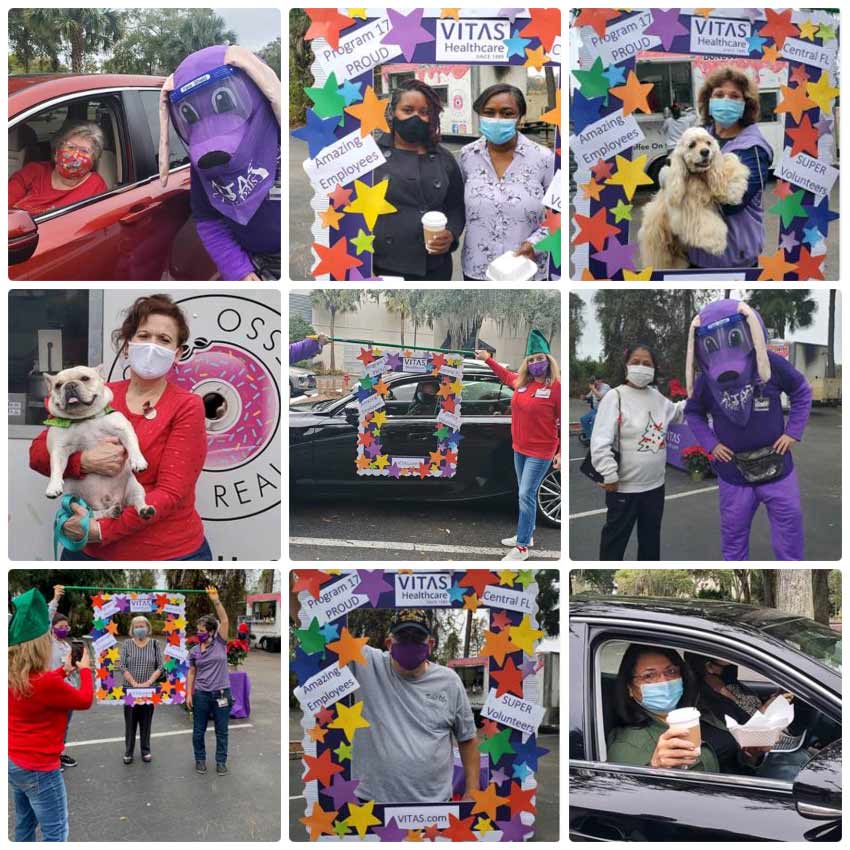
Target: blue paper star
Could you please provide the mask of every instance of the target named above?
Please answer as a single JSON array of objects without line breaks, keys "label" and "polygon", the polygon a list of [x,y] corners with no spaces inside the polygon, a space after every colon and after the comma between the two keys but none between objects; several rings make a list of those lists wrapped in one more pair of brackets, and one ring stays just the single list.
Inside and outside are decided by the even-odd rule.
[{"label": "blue paper star", "polygon": [[296,673],[299,684],[302,684],[319,672],[322,666],[321,654],[317,653],[309,655],[303,651],[300,647],[296,647],[295,653],[295,657],[290,663],[291,670]]},{"label": "blue paper star", "polygon": [[820,202],[815,206],[808,205],[803,205],[803,209],[808,213],[810,223],[816,227],[823,235],[828,235],[829,223],[839,218],[839,214],[830,210],[828,204],[828,196],[824,196]]},{"label": "blue paper star", "polygon": [[366,389],[360,387],[354,394],[358,401],[363,401],[373,394],[372,390]]},{"label": "blue paper star", "polygon": [[328,642],[336,640],[339,638],[339,628],[337,624],[328,623],[320,629],[320,631]]},{"label": "blue paper star", "polygon": [[616,65],[612,65],[603,72],[608,80],[611,87],[626,82],[625,69]]},{"label": "blue paper star", "polygon": [[521,762],[513,764],[513,777],[522,781],[532,772],[525,762]]},{"label": "blue paper star", "polygon": [[750,53],[754,52],[761,53],[763,45],[767,42],[768,39],[762,37],[757,34],[753,34],[747,38],[748,44],[748,52]]},{"label": "blue paper star", "polygon": [[536,735],[530,735],[528,739],[525,743],[517,742],[511,742],[515,750],[514,764],[523,762],[533,771],[538,770],[538,758],[547,754],[550,750],[536,746]]},{"label": "blue paper star", "polygon": [[313,158],[324,148],[336,141],[334,129],[338,124],[338,119],[334,117],[323,119],[312,110],[308,108],[306,126],[292,132],[291,135],[308,143],[309,156]]},{"label": "blue paper star", "polygon": [[508,49],[508,58],[514,56],[525,57],[525,48],[533,40],[520,37],[518,29],[514,29],[511,38],[503,40]]},{"label": "blue paper star", "polygon": [[452,602],[458,602],[462,601],[465,595],[465,589],[455,584],[450,588],[449,593],[450,598]]},{"label": "blue paper star", "polygon": [[804,236],[802,241],[813,246],[819,242],[824,238],[817,226],[811,226],[813,227],[804,228]]},{"label": "blue paper star", "polygon": [[599,97],[591,99],[586,98],[577,88],[573,95],[573,99],[570,110],[570,120],[572,121],[574,132],[578,133],[582,131],[589,125],[600,119],[599,113],[602,104],[603,98]]},{"label": "blue paper star", "polygon": [[361,90],[363,83],[355,83],[346,79],[342,86],[338,88],[338,93],[344,97],[345,101],[345,106],[349,106],[351,104],[362,100],[363,96]]},{"label": "blue paper star", "polygon": [[446,442],[452,444],[456,448],[461,441],[466,438],[461,433],[457,431],[449,434],[446,439]]}]

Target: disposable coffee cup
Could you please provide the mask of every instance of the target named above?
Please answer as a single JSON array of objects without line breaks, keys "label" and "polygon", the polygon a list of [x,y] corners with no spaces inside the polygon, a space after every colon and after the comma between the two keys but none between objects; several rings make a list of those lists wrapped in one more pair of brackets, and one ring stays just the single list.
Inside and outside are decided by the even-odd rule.
[{"label": "disposable coffee cup", "polygon": [[432,253],[429,246],[430,240],[444,230],[447,224],[447,219],[446,215],[438,211],[429,211],[424,214],[421,219],[426,250],[428,253]]},{"label": "disposable coffee cup", "polygon": [[694,707],[687,707],[675,709],[667,714],[666,721],[669,727],[678,731],[685,731],[687,734],[687,738],[696,748],[694,755],[701,755],[701,747],[700,711]]}]

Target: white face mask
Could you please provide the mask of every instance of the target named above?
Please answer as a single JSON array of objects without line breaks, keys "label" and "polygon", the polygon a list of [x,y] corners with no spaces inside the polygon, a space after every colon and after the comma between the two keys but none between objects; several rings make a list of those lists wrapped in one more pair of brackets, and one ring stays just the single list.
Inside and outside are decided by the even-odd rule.
[{"label": "white face mask", "polygon": [[154,379],[164,376],[173,366],[176,352],[153,343],[132,343],[128,344],[128,353],[127,358],[132,369],[139,377],[146,379]]},{"label": "white face mask", "polygon": [[627,365],[627,378],[630,383],[639,388],[643,388],[649,385],[654,378],[655,368],[642,365]]}]

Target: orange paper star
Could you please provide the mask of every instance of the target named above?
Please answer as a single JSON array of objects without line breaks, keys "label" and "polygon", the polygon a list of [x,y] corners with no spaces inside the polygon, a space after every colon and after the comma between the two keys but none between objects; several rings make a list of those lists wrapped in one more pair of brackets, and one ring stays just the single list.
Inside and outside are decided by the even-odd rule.
[{"label": "orange paper star", "polygon": [[318,277],[325,274],[329,274],[333,280],[346,280],[347,269],[357,268],[363,265],[362,261],[348,254],[348,238],[343,237],[328,248],[315,242],[311,245],[319,256],[319,262],[311,271],[312,277]]},{"label": "orange paper star", "polygon": [[368,642],[368,637],[358,638],[351,635],[347,627],[343,627],[340,638],[337,640],[326,644],[327,648],[332,651],[337,653],[339,657],[339,667],[342,667],[353,661],[361,665],[366,666],[366,661],[362,649]]},{"label": "orange paper star", "polygon": [[763,270],[757,280],[784,280],[786,274],[796,269],[795,265],[786,261],[784,250],[780,248],[772,255],[759,255],[758,261]]},{"label": "orange paper star", "polygon": [[325,736],[327,735],[328,730],[317,725],[308,729],[307,732],[309,737],[315,742],[319,742],[324,743]]},{"label": "orange paper star", "polygon": [[519,647],[511,642],[508,629],[503,629],[498,632],[485,630],[484,634],[485,638],[485,642],[480,652],[481,656],[488,656],[493,657],[500,666],[504,665],[505,657],[509,653],[518,651]]},{"label": "orange paper star", "polygon": [[369,135],[373,130],[377,129],[389,132],[389,127],[386,120],[386,111],[387,99],[382,100],[378,99],[372,86],[368,86],[362,102],[346,107],[345,112],[359,120],[361,137]]},{"label": "orange paper star", "polygon": [[554,108],[540,115],[540,120],[546,123],[558,126],[560,129],[561,123],[561,91],[559,88],[556,92],[556,104]]},{"label": "orange paper star", "polygon": [[113,622],[109,622],[106,627],[106,631],[114,636],[117,634],[118,628],[117,623]]},{"label": "orange paper star", "polygon": [[408,842],[423,842],[423,831],[420,829],[414,829],[409,831],[408,829],[406,838],[403,839],[403,841]]},{"label": "orange paper star", "polygon": [[460,20],[460,8],[441,8],[440,16],[442,19],[451,18],[456,20]]},{"label": "orange paper star", "polygon": [[487,586],[490,585],[498,586],[500,580],[498,575],[490,571],[479,569],[472,569],[467,571],[458,583],[460,587],[471,587],[479,597],[483,596]]},{"label": "orange paper star", "polygon": [[484,791],[471,789],[467,793],[475,802],[470,814],[482,812],[486,813],[490,819],[495,820],[497,816],[496,810],[498,806],[506,804],[509,798],[498,796],[496,783],[490,783]]},{"label": "orange paper star", "polygon": [[307,590],[314,599],[319,599],[321,593],[320,589],[323,584],[330,580],[331,576],[327,573],[319,570],[309,569],[300,569],[296,571],[296,581],[293,587],[293,592],[296,594],[302,590]]},{"label": "orange paper star", "polygon": [[338,811],[327,812],[323,810],[318,802],[314,803],[309,816],[302,817],[298,820],[310,830],[310,840],[315,841],[323,834],[331,835],[335,836],[336,834],[333,828],[333,821],[338,816]]},{"label": "orange paper star", "polygon": [[311,24],[303,39],[307,41],[321,37],[325,38],[332,49],[336,51],[339,47],[339,32],[354,24],[354,19],[341,14],[334,8],[305,9],[311,20]]},{"label": "orange paper star", "polygon": [[653,89],[653,83],[641,83],[634,71],[630,71],[626,85],[617,86],[610,89],[610,93],[623,101],[623,115],[627,116],[637,110],[647,113],[652,112],[647,99],[648,93]]},{"label": "orange paper star", "polygon": [[523,67],[534,67],[538,72],[542,70],[549,57],[542,46],[535,49],[525,48],[526,56],[527,57]]},{"label": "orange paper star", "polygon": [[778,48],[774,45],[765,45],[763,49],[762,61],[774,63],[779,61],[779,55]]},{"label": "orange paper star", "polygon": [[575,27],[589,26],[593,28],[601,39],[605,37],[607,28],[607,22],[618,17],[619,11],[612,9],[582,9],[574,22]]},{"label": "orange paper star", "polygon": [[339,230],[339,222],[344,215],[344,214],[336,211],[333,206],[330,206],[320,214],[321,223],[323,227]]},{"label": "orange paper star", "polygon": [[780,85],[780,89],[782,94],[782,99],[777,105],[775,109],[776,113],[786,112],[792,115],[799,125],[804,111],[816,106],[816,103],[807,96],[803,86],[797,86],[793,88],[785,85]]},{"label": "orange paper star", "polygon": [[479,605],[479,601],[477,595],[474,593],[464,596],[464,601],[463,608],[467,610],[474,611],[478,609]]},{"label": "orange paper star", "polygon": [[796,25],[791,22],[792,9],[787,9],[781,12],[774,11],[773,9],[767,8],[764,10],[767,21],[767,23],[761,27],[758,34],[763,37],[769,36],[773,38],[777,48],[781,50],[787,37],[791,37],[799,35],[799,31]]},{"label": "orange paper star", "polygon": [[595,181],[593,180],[588,183],[579,185],[583,193],[586,198],[591,198],[595,200],[600,200],[601,191],[603,190],[603,186]]}]

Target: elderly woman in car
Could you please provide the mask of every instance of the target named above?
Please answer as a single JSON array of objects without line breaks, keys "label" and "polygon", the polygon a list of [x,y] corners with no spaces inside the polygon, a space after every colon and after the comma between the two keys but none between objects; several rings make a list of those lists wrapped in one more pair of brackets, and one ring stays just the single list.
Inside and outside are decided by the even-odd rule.
[{"label": "elderly woman in car", "polygon": [[23,209],[35,215],[76,203],[106,191],[108,186],[95,170],[97,162],[104,149],[104,136],[97,124],[90,122],[80,122],[64,126],[51,141],[52,162],[30,162],[9,178],[9,208]]},{"label": "elderly woman in car", "polygon": [[[699,703],[699,686],[691,670],[675,650],[632,643],[625,653],[618,671],[615,689],[615,714],[619,725],[607,735],[607,761],[658,768],[691,768],[708,773],[752,773],[763,757],[763,750],[756,748],[741,749],[723,723]],[[684,729],[670,729],[665,722],[666,715],[675,708],[695,706],[701,710],[700,727],[702,743],[698,756]]]}]

